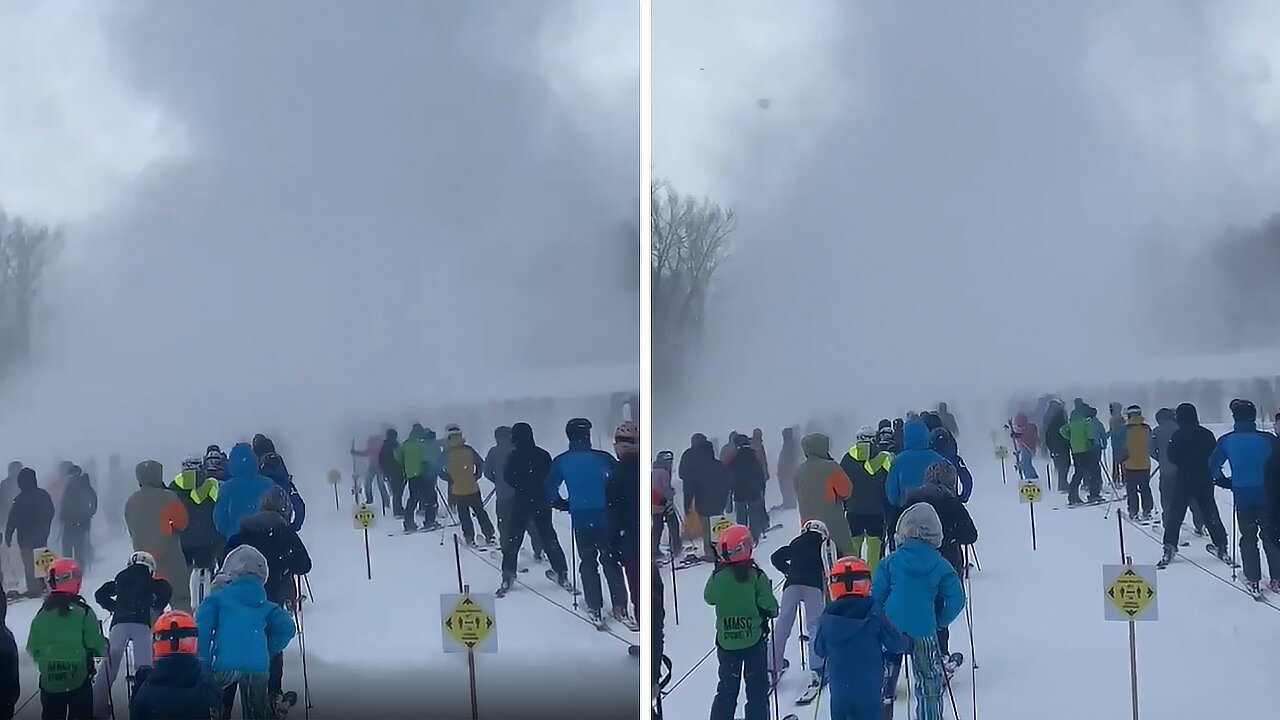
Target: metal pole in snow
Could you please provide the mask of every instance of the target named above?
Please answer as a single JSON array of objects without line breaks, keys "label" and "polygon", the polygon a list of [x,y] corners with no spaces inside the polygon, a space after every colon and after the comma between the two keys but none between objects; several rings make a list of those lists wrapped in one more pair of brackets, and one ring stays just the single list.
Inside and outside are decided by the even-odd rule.
[{"label": "metal pole in snow", "polygon": [[366,557],[367,577],[368,581],[372,579],[371,570],[371,562],[369,540],[368,527],[363,528],[365,551]]},{"label": "metal pole in snow", "polygon": [[1031,533],[1033,545],[1033,551],[1037,550],[1036,525],[1035,526],[1034,507],[1035,503],[1028,503],[1030,515]]}]

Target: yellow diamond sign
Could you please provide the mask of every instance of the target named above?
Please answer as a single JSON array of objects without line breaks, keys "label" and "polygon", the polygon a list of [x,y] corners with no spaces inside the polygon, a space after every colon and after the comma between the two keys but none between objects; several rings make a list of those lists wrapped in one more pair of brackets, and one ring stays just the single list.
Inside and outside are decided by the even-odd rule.
[{"label": "yellow diamond sign", "polygon": [[377,516],[372,506],[367,504],[360,504],[355,509],[353,513],[353,521],[356,529],[368,529],[374,526],[376,523]]},{"label": "yellow diamond sign", "polygon": [[713,542],[718,542],[722,532],[735,523],[728,516],[718,515],[710,518],[711,522],[711,537]]},{"label": "yellow diamond sign", "polygon": [[442,625],[444,632],[444,648],[446,652],[496,652],[496,626],[494,598],[491,594],[486,595],[465,593],[466,594],[445,594],[441,595]]},{"label": "yellow diamond sign", "polygon": [[998,459],[1002,460],[1006,459],[1009,455],[1009,450],[1004,446],[998,446],[995,450],[995,455]]},{"label": "yellow diamond sign", "polygon": [[1104,590],[1106,619],[1121,621],[1153,621],[1158,619],[1157,604],[1156,569],[1152,566],[1109,565],[1104,567]]},{"label": "yellow diamond sign", "polygon": [[1024,504],[1040,502],[1042,498],[1042,488],[1037,482],[1031,481],[1027,481],[1020,484],[1019,490],[1020,502]]},{"label": "yellow diamond sign", "polygon": [[57,558],[57,555],[50,549],[46,547],[32,549],[35,568],[36,566],[42,578],[47,575],[48,569]]}]

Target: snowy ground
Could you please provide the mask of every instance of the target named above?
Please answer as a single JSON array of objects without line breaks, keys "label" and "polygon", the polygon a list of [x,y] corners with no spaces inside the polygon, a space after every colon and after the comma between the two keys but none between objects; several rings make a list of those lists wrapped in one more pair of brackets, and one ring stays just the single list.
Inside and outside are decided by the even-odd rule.
[{"label": "snowy ground", "polygon": [[[1032,551],[1028,507],[1019,503],[1010,466],[1010,484],[1002,485],[998,463],[980,459],[990,447],[975,440],[968,449],[977,487],[969,507],[981,532],[977,547],[982,570],[973,572],[971,597],[977,670],[970,660],[952,682],[960,718],[976,716],[991,720],[1074,720],[1081,717],[1115,718],[1131,716],[1127,624],[1103,621],[1102,565],[1120,563],[1114,507],[1104,520],[1107,506],[1067,510],[1064,496],[1050,491],[1036,508],[1038,550]],[[1140,706],[1143,718],[1260,717],[1273,703],[1276,648],[1280,647],[1280,598],[1269,596],[1277,607],[1252,601],[1230,578],[1230,569],[1208,556],[1203,541],[1191,534],[1188,517],[1186,556],[1159,574],[1159,621],[1137,624]],[[680,626],[674,623],[670,572],[667,568],[667,649],[677,682],[714,647],[714,616],[700,596],[710,568],[700,567],[676,572],[680,599]],[[664,699],[667,718],[705,717],[716,689],[716,662],[713,654]],[[787,652],[793,668],[781,681],[781,716],[794,711],[800,718],[827,718],[828,706],[796,708],[791,702],[804,684],[798,640],[794,631]],[[1126,524],[1126,548],[1137,564],[1154,564],[1160,555],[1158,529],[1149,536]],[[786,527],[767,538],[755,556],[776,583],[781,577],[768,563],[768,553],[793,537],[798,519],[792,512],[774,517]],[[970,655],[970,638],[963,615],[952,627],[951,649]],[[1230,494],[1219,490],[1219,507],[1230,532]],[[908,719],[905,682],[900,688],[895,717]],[[955,717],[948,699],[945,716]]]},{"label": "snowy ground", "polygon": [[[469,686],[465,654],[444,654],[438,595],[459,591],[451,528],[442,545],[440,532],[388,537],[399,525],[384,518],[370,536],[373,579],[367,581],[362,533],[352,528],[350,496],[343,494],[341,514],[319,489],[308,494],[308,521],[302,535],[316,566],[309,578],[316,602],[304,604],[308,678],[313,708],[305,714],[301,702],[290,715],[295,718],[405,717],[470,718]],[[521,563],[532,568],[518,578],[565,607],[560,608],[519,585],[498,604],[498,653],[476,655],[480,718],[529,717],[615,719],[639,717],[639,662],[627,654],[627,640],[638,637],[617,625],[618,637],[598,631],[571,611],[572,597],[542,575],[547,566],[531,564],[527,543]],[[102,541],[97,565],[83,584],[86,598],[121,568],[130,551],[126,540]],[[501,572],[464,550],[461,555],[463,579],[476,592],[493,592]],[[38,601],[28,600],[9,606],[8,624],[22,648]],[[304,686],[298,640],[286,652],[285,687],[303,696]],[[22,684],[24,701],[37,688],[35,669],[23,651]],[[558,536],[568,553],[569,527],[566,515],[557,513]],[[127,702],[124,682],[116,681],[115,703],[122,712]],[[18,717],[39,717],[39,698],[28,704]]]}]

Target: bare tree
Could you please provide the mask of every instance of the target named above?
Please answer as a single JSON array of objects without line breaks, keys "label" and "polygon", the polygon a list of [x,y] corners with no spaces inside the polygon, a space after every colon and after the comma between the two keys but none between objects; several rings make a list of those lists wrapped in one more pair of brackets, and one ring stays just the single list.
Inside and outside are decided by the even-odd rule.
[{"label": "bare tree", "polygon": [[36,303],[43,274],[62,246],[63,232],[59,229],[29,222],[19,217],[11,217],[0,209],[0,375],[30,356],[32,329]]},{"label": "bare tree", "polygon": [[707,304],[715,275],[729,255],[729,237],[737,227],[734,211],[710,200],[682,195],[667,183],[660,180],[651,187],[651,231],[652,312],[654,369],[655,377],[675,377],[674,367],[697,338],[704,323]]}]

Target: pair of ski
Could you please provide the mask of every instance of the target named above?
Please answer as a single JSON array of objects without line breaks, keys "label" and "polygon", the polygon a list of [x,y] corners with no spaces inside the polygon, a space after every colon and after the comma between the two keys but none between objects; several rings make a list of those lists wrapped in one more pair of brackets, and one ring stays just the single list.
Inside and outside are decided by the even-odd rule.
[{"label": "pair of ski", "polygon": [[454,522],[445,524],[437,523],[433,525],[428,525],[409,530],[402,530],[398,532],[387,533],[388,537],[395,537],[432,532],[439,530],[444,530],[452,528],[459,527],[459,523]]},{"label": "pair of ski", "polygon": [[[825,683],[825,679],[820,675],[812,678],[793,703],[799,706],[806,706],[812,703],[819,695]],[[946,656],[952,667],[951,671],[944,670],[948,681],[965,661],[965,656],[957,652]],[[798,715],[794,714],[783,716],[783,720],[798,720]]]},{"label": "pair of ski", "polygon": [[[580,594],[580,591],[567,582],[563,583],[560,582],[554,570],[549,568],[545,572],[545,577],[557,585],[557,586],[575,596]],[[513,587],[515,580],[509,581],[503,579],[495,593],[495,598],[502,598],[506,596]],[[524,573],[528,573],[529,567],[520,567],[517,572]],[[492,565],[488,559],[481,557],[484,561]]]},{"label": "pair of ski", "polygon": [[[1229,557],[1225,558],[1219,554],[1219,549],[1212,543],[1208,543],[1205,547],[1206,551],[1215,559],[1221,562],[1230,568],[1236,569],[1240,567],[1239,563]],[[1163,557],[1156,564],[1157,569],[1166,569],[1172,561],[1173,557]]]}]

